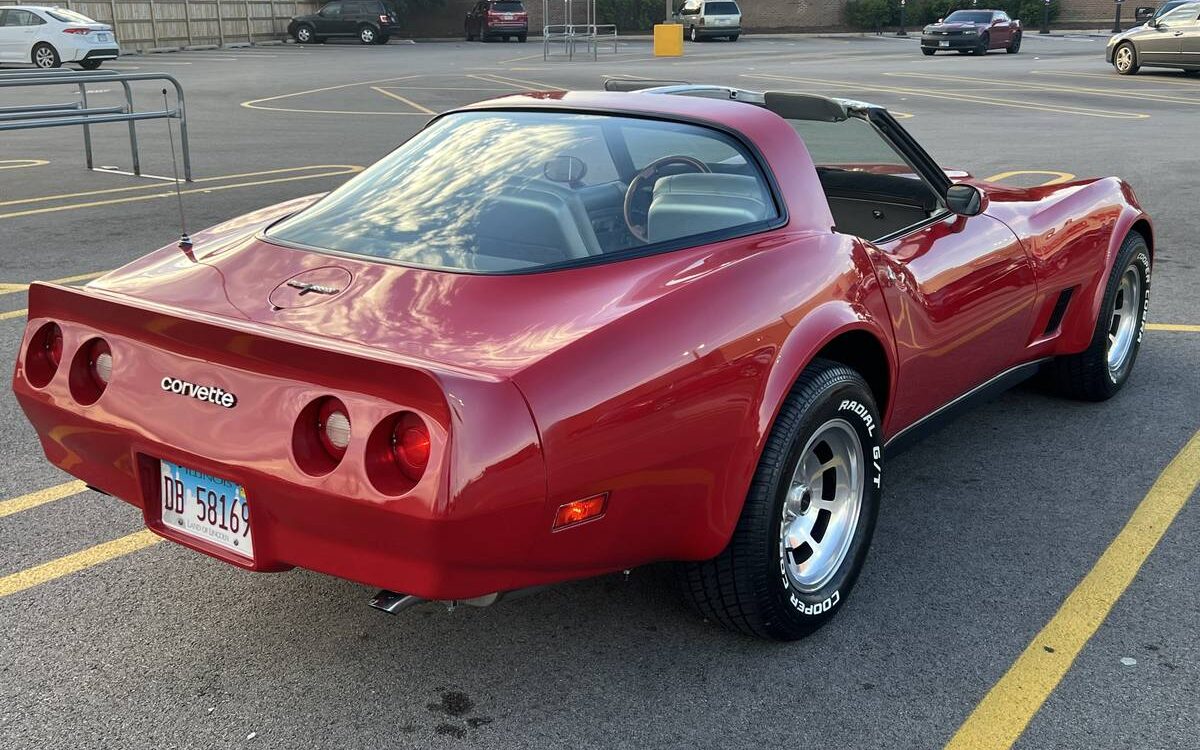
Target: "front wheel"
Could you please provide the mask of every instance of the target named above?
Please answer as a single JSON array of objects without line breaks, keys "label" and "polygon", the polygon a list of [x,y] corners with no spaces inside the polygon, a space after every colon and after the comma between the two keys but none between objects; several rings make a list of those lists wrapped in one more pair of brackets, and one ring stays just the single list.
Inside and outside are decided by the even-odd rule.
[{"label": "front wheel", "polygon": [[1013,54],[1019,53],[1023,36],[1019,33],[1014,36],[1013,40],[1007,48],[1006,46],[1006,53]]},{"label": "front wheel", "polygon": [[1090,401],[1101,401],[1110,398],[1120,390],[1130,375],[1140,347],[1149,297],[1151,266],[1150,251],[1145,239],[1139,232],[1131,232],[1124,240],[1107,282],[1097,322],[1089,347],[1082,353],[1058,357],[1048,364],[1048,372],[1057,390],[1070,397]]},{"label": "front wheel", "polygon": [[1137,73],[1140,67],[1137,58],[1136,51],[1132,44],[1126,43],[1118,47],[1114,53],[1113,60],[1113,64],[1117,73],[1121,75],[1132,75]]},{"label": "front wheel", "polygon": [[689,39],[693,42],[699,42],[699,36],[696,27],[692,26],[690,29]]},{"label": "front wheel", "polygon": [[517,39],[518,43],[525,43],[527,40],[527,34],[521,34],[516,37],[518,38]]},{"label": "front wheel", "polygon": [[739,39],[739,34],[733,34],[728,37],[729,41],[731,42],[735,42]]},{"label": "front wheel", "polygon": [[78,63],[83,70],[95,70],[100,68],[102,61],[100,60],[83,60]]},{"label": "front wheel", "polygon": [[61,60],[55,48],[48,44],[44,43],[39,43],[33,48],[31,56],[32,61],[35,66],[42,69],[46,69],[57,68],[61,66]]},{"label": "front wheel", "polygon": [[801,375],[784,402],[764,448],[736,527],[726,548],[712,560],[679,565],[681,588],[700,614],[731,629],[764,638],[792,641],[810,634],[829,621],[845,601],[862,568],[873,533],[881,496],[882,439],[879,415],[872,392],[858,372],[833,361],[815,360]]},{"label": "front wheel", "polygon": [[988,52],[990,45],[989,35],[985,34],[980,37],[978,45],[974,50],[974,54],[979,55],[984,55]]},{"label": "front wheel", "polygon": [[377,43],[378,34],[375,28],[371,26],[364,26],[359,29],[359,39],[362,44],[368,45]]}]

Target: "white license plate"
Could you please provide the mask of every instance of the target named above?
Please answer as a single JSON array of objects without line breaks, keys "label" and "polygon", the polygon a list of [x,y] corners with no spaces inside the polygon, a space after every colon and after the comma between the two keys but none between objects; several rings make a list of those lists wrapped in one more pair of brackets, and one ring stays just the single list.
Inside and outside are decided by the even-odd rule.
[{"label": "white license plate", "polygon": [[245,489],[234,482],[165,461],[160,461],[162,523],[183,534],[211,543],[245,557],[253,559],[253,546],[250,528],[250,513]]},{"label": "white license plate", "polygon": [[513,20],[514,16],[511,14],[505,14],[502,16],[503,20]]},{"label": "white license plate", "polygon": [[718,19],[717,22],[718,25],[727,26],[732,24],[732,19]]},{"label": "white license plate", "polygon": [[939,47],[949,47],[950,43],[948,40],[940,40],[939,43]]},{"label": "white license plate", "polygon": [[97,39],[101,42],[109,42],[110,38],[109,34],[105,33],[99,33]]}]

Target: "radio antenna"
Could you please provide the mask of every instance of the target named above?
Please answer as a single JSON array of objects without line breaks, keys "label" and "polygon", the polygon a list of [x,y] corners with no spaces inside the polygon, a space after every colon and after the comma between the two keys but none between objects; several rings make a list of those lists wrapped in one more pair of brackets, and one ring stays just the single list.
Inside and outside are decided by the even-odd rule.
[{"label": "radio antenna", "polygon": [[[192,250],[193,244],[186,228],[186,222],[178,171],[171,116],[167,116],[168,139],[170,145],[175,191],[177,199],[181,232],[178,246],[190,260],[195,260]],[[167,92],[166,88],[162,88],[162,93],[164,104],[164,111],[169,111]]]}]

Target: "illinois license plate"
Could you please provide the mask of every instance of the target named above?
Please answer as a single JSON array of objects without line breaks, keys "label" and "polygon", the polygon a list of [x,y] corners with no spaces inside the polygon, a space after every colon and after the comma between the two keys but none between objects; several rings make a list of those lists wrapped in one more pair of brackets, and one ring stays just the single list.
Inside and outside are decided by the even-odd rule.
[{"label": "illinois license plate", "polygon": [[248,501],[244,487],[234,482],[165,461],[160,461],[161,487],[162,523],[185,535],[211,543],[245,557],[253,559],[253,548]]},{"label": "illinois license plate", "polygon": [[949,47],[950,43],[948,40],[940,40],[939,42],[939,46],[942,47]]}]

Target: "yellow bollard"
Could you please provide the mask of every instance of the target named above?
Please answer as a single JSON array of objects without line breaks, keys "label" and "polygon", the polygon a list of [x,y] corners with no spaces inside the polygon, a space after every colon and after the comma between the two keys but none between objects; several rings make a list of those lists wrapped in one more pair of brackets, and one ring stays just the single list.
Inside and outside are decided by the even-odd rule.
[{"label": "yellow bollard", "polygon": [[683,56],[683,24],[656,24],[653,28],[653,44],[655,56]]}]

